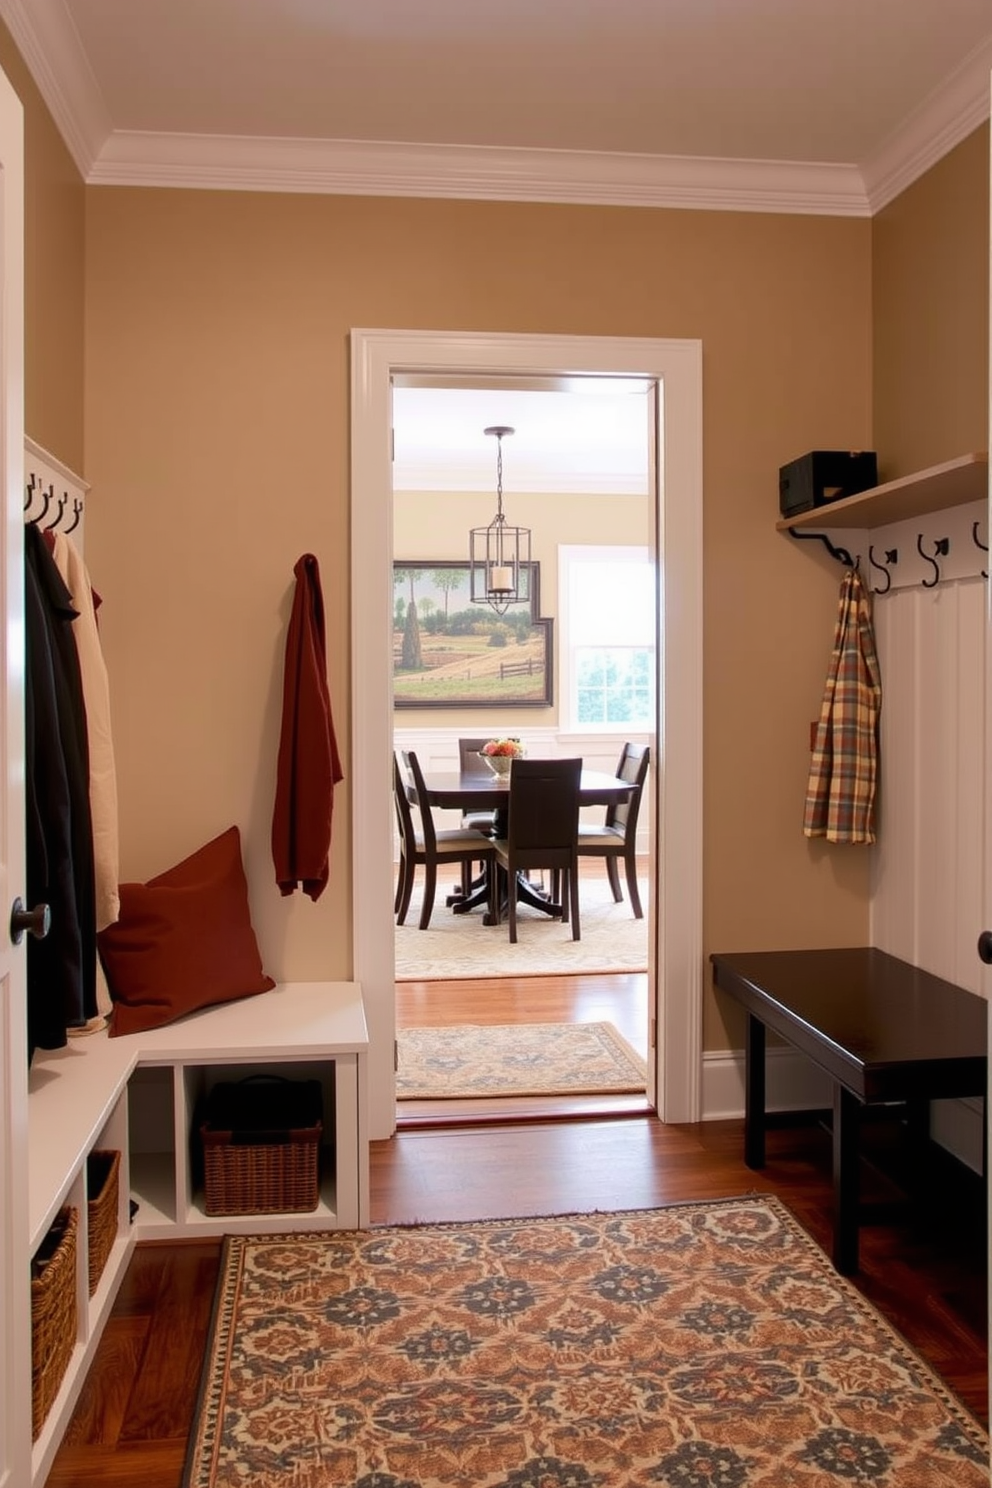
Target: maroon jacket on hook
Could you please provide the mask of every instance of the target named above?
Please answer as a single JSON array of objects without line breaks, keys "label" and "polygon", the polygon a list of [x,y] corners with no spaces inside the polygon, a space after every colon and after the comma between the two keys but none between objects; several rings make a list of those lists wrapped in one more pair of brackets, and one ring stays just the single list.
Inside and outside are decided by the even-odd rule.
[{"label": "maroon jacket on hook", "polygon": [[328,881],[334,785],[343,778],[335,738],[326,674],[324,609],[317,558],[305,553],[295,565],[296,588],[287,636],[282,717],[272,829],[272,850],[277,883],[283,895],[289,895],[299,886],[316,902]]}]

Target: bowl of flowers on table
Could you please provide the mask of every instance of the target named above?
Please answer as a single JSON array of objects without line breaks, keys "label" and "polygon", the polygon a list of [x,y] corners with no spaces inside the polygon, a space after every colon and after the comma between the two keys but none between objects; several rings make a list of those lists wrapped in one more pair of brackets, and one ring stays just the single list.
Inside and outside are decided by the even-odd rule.
[{"label": "bowl of flowers on table", "polygon": [[482,759],[494,774],[505,779],[509,777],[513,760],[524,755],[524,749],[518,737],[503,737],[488,740],[480,752]]}]

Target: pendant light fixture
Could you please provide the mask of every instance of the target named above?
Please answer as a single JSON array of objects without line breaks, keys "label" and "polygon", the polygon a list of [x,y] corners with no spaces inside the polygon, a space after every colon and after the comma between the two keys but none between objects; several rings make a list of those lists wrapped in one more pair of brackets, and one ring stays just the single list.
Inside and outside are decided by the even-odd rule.
[{"label": "pendant light fixture", "polygon": [[511,604],[530,602],[530,572],[531,534],[530,529],[508,525],[504,516],[502,490],[502,441],[505,436],[514,434],[514,428],[507,426],[490,426],[483,431],[486,436],[495,436],[497,443],[497,513],[488,526],[470,529],[470,589],[472,603],[487,604],[501,616]]}]

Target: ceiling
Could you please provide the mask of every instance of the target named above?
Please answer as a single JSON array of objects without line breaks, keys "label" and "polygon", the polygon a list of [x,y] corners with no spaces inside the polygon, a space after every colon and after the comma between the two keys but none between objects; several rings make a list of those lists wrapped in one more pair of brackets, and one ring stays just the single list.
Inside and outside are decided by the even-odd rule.
[{"label": "ceiling", "polygon": [[988,0],[138,0],[136,0],[0,0],[0,10],[86,180],[95,184],[189,185],[213,188],[477,197],[869,215],[989,116],[992,15]]},{"label": "ceiling", "polygon": [[[87,0],[85,0],[0,0],[0,11],[87,183],[556,201],[866,216],[877,210],[989,116],[992,10],[988,0]],[[395,390],[395,489],[478,490],[494,488],[496,443],[482,432],[491,423],[515,426],[504,446],[505,490],[644,492],[648,476],[644,388],[420,387]]]},{"label": "ceiling", "polygon": [[507,500],[516,492],[618,495],[647,495],[650,403],[644,379],[618,378],[558,379],[560,386],[534,385],[533,379],[500,379],[497,385],[438,386],[438,379],[411,379],[393,390],[394,463],[392,484],[396,492],[496,491],[498,442],[484,430],[497,425],[513,430],[502,439],[503,487]]}]

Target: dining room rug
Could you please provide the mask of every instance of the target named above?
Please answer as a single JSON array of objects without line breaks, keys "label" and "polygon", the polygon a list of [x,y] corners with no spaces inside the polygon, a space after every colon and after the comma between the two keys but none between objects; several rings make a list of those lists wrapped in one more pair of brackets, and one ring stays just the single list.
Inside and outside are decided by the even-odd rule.
[{"label": "dining room rug", "polygon": [[508,925],[487,926],[482,923],[482,909],[458,916],[444,903],[452,884],[439,882],[429,929],[418,929],[422,898],[421,880],[416,883],[404,926],[395,926],[395,963],[397,980],[447,980],[486,977],[597,973],[646,972],[648,964],[648,880],[638,879],[645,919],[634,918],[624,886],[624,901],[615,903],[604,874],[580,879],[580,941],[572,941],[570,927],[527,906],[519,907],[517,943],[509,943]]},{"label": "dining room rug", "polygon": [[272,1236],[226,1237],[196,1417],[189,1441],[184,1488],[609,1488],[988,1488],[988,1435],[925,1363],[830,1262],[777,1198],[745,1196],[648,1210]]},{"label": "dining room rug", "polygon": [[399,1029],[397,1033],[396,1100],[464,1099],[513,1096],[618,1094],[644,1092],[646,1083],[646,1063],[610,1022],[562,1024],[472,1025]]}]

